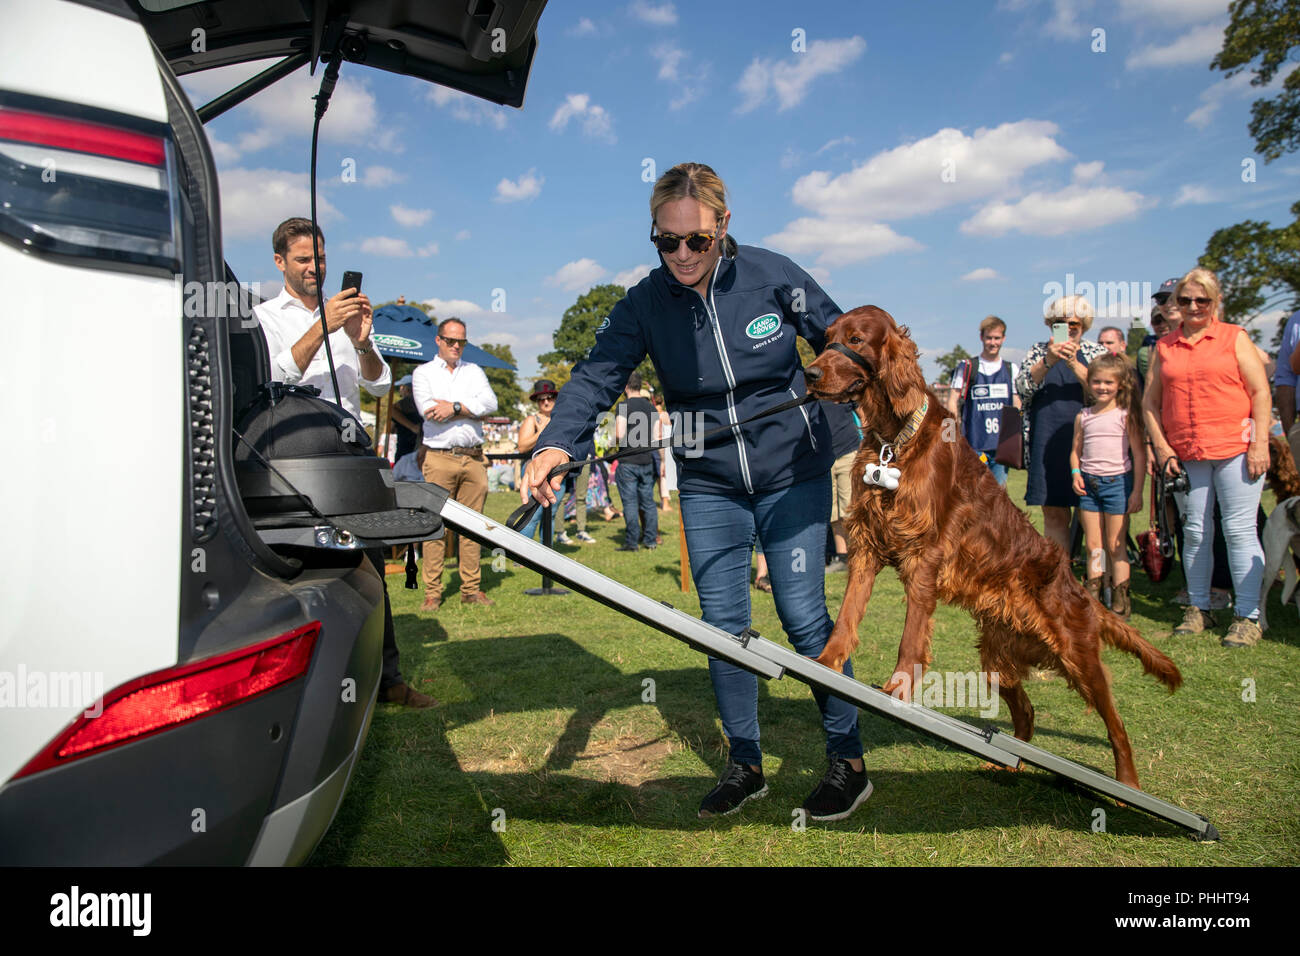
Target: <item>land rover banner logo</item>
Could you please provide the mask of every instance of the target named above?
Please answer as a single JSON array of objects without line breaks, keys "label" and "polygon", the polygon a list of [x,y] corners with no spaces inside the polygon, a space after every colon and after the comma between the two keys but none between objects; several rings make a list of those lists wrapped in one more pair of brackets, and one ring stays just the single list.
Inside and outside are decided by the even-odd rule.
[{"label": "land rover banner logo", "polygon": [[770,313],[753,319],[746,328],[746,334],[753,339],[761,339],[773,333],[780,325],[780,318],[775,314]]},{"label": "land rover banner logo", "polygon": [[380,348],[392,350],[401,349],[415,351],[422,351],[422,345],[420,341],[399,336],[386,334],[371,334],[372,341]]}]

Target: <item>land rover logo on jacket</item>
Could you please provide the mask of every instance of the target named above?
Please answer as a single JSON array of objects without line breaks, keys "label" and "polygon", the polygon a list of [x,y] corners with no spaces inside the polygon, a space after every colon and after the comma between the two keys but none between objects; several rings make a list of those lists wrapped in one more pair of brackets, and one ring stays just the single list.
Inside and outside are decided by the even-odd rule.
[{"label": "land rover logo on jacket", "polygon": [[746,328],[746,335],[752,339],[763,339],[778,329],[780,325],[780,317],[772,312],[753,319]]},{"label": "land rover logo on jacket", "polygon": [[395,335],[385,334],[372,334],[371,339],[378,346],[389,349],[419,350],[423,347],[420,341]]}]

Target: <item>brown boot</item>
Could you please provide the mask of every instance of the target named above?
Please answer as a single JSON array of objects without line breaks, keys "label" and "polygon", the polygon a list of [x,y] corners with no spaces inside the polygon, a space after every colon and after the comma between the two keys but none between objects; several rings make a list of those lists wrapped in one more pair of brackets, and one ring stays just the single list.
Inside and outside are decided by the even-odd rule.
[{"label": "brown boot", "polygon": [[1129,580],[1113,586],[1111,610],[1123,620],[1128,621],[1131,613],[1131,603],[1129,591],[1130,585]]},{"label": "brown boot", "polygon": [[1100,577],[1086,579],[1085,587],[1089,594],[1095,599],[1100,602],[1101,598],[1101,592],[1103,579]]}]

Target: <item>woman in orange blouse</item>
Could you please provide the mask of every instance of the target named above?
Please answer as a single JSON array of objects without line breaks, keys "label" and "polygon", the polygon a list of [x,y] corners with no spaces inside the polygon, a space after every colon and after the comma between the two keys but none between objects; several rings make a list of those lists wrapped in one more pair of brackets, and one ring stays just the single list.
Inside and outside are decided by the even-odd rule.
[{"label": "woman in orange blouse", "polygon": [[1218,497],[1235,593],[1234,620],[1222,642],[1226,647],[1255,646],[1261,635],[1258,620],[1264,558],[1256,530],[1256,513],[1269,460],[1268,431],[1271,418],[1271,396],[1264,367],[1256,348],[1242,327],[1218,320],[1221,292],[1216,275],[1199,267],[1184,275],[1173,292],[1184,322],[1157,342],[1143,404],[1145,421],[1157,464],[1169,477],[1185,471],[1190,483],[1184,529],[1184,555],[1190,602],[1175,635],[1195,634],[1217,625],[1209,610],[1209,590],[1212,571],[1213,507]]}]

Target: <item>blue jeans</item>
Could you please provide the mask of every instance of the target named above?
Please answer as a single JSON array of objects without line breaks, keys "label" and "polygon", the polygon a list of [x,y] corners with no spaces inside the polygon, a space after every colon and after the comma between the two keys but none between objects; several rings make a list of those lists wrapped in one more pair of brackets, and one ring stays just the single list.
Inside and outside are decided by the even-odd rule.
[{"label": "blue jeans", "polygon": [[986,464],[995,479],[1000,486],[1005,486],[1008,478],[1008,468],[1006,465],[996,462],[993,457],[996,452],[986,452],[987,458]]},{"label": "blue jeans", "polygon": [[[654,489],[655,472],[652,464],[637,465],[620,463],[615,473],[615,480],[621,500],[626,524],[625,545],[633,548],[640,543],[649,546],[655,544],[658,533],[657,503],[654,498]],[[645,526],[642,530],[638,511],[645,513]]]},{"label": "blue jeans", "polygon": [[[549,510],[554,511],[555,505],[549,505],[537,509],[527,523],[518,532],[531,539],[538,531],[544,511]],[[551,541],[548,540],[540,542],[547,546],[551,546]],[[552,525],[552,533],[554,533],[554,528]]]},{"label": "blue jeans", "polygon": [[[824,596],[825,545],[830,506],[830,475],[825,475],[782,490],[759,494],[681,493],[680,502],[691,567],[705,621],[736,636],[750,624],[749,564],[756,534],[761,537],[778,616],[794,650],[807,657],[817,657],[827,643],[832,627]],[[761,766],[760,734],[757,711],[758,679],[752,672],[712,657],[708,664],[732,760]],[[827,737],[827,754],[853,759],[862,756],[856,706],[818,690],[813,691]],[[852,676],[851,663],[846,662],[843,673]]]},{"label": "blue jeans", "polygon": [[1188,582],[1189,604],[1208,611],[1213,567],[1213,512],[1217,495],[1233,582],[1235,616],[1258,620],[1264,557],[1257,533],[1256,516],[1263,485],[1263,476],[1251,482],[1247,471],[1245,453],[1230,459],[1182,462],[1190,481],[1184,524],[1184,563]]}]

